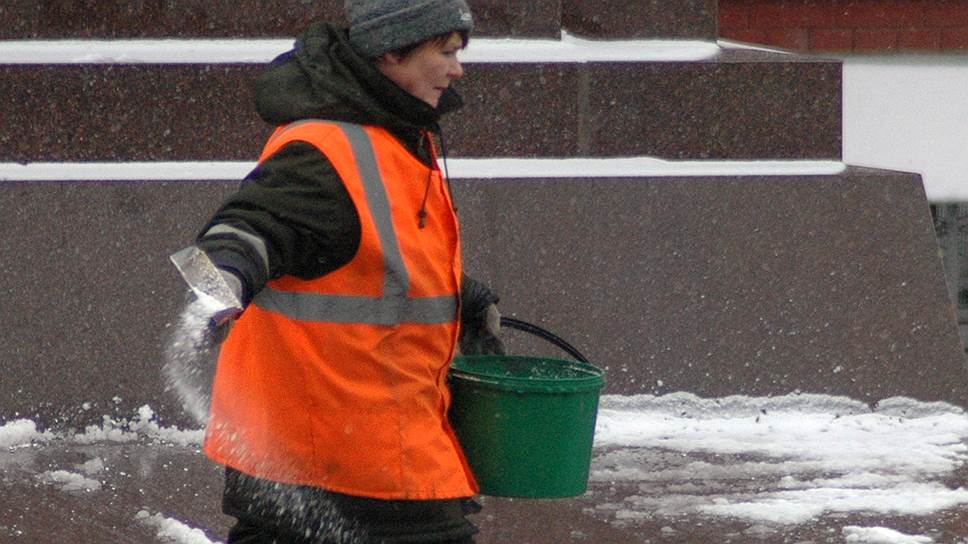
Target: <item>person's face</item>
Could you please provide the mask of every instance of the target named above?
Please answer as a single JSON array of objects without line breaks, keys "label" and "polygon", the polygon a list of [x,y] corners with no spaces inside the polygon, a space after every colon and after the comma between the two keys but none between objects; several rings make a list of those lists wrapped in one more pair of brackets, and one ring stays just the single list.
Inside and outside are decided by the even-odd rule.
[{"label": "person's face", "polygon": [[390,52],[379,59],[378,67],[386,76],[412,95],[436,108],[443,92],[452,82],[463,76],[463,69],[457,57],[458,52],[463,48],[463,41],[458,33],[454,32],[445,41],[429,41],[422,44],[404,58]]}]

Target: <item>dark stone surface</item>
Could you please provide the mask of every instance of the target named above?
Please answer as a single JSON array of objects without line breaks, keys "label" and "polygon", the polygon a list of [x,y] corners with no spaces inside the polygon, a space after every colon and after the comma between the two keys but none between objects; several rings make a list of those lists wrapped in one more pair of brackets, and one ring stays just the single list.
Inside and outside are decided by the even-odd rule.
[{"label": "dark stone surface", "polygon": [[0,133],[0,154],[3,161],[185,160],[206,158],[215,160],[254,159],[271,131],[255,114],[248,82],[259,71],[257,67],[217,65],[194,66],[111,65],[107,66],[0,66],[0,95],[18,98],[0,101],[0,124],[18,129]]},{"label": "dark stone surface", "polygon": [[[59,443],[50,446],[0,451],[0,543],[58,544],[72,542],[91,544],[138,544],[175,541],[159,537],[158,528],[136,519],[139,511],[174,519],[192,528],[202,530],[215,542],[223,542],[233,519],[221,513],[222,469],[207,460],[196,448],[138,443],[125,445],[105,443],[90,445]],[[59,486],[44,482],[39,476],[47,471],[63,470],[78,474],[83,472],[76,467],[93,459],[100,459],[106,469],[91,477],[104,484],[96,491],[62,491]]]},{"label": "dark stone surface", "polygon": [[624,156],[640,154],[680,159],[841,158],[841,66],[839,62],[807,61],[750,61],[740,52],[728,52],[716,61],[676,64],[674,70],[663,64],[593,64],[579,74],[579,85],[589,89],[587,113],[578,117],[587,136],[579,136],[579,154]]},{"label": "dark stone surface", "polygon": [[[490,283],[502,296],[503,312],[542,325],[567,339],[608,372],[606,392],[624,394],[688,391],[704,396],[785,394],[794,391],[836,394],[872,402],[895,394],[967,405],[964,360],[926,203],[918,176],[853,169],[848,175],[814,178],[736,178],[455,181],[463,222],[468,270]],[[147,403],[169,422],[189,422],[174,397],[165,392],[161,372],[166,335],[184,300],[184,291],[166,256],[187,244],[235,183],[89,183],[11,184],[0,185],[0,254],[0,279],[7,306],[0,319],[0,371],[7,385],[0,389],[0,421],[27,416],[42,422],[81,423],[107,409],[128,413]],[[513,351],[556,350],[510,331],[507,340]]]},{"label": "dark stone surface", "polygon": [[0,372],[4,377],[0,393],[0,422],[27,416],[43,423],[85,423],[92,416],[114,410],[127,415],[146,403],[174,423],[191,423],[174,397],[165,393],[161,371],[168,324],[174,321],[184,302],[185,292],[167,256],[190,243],[224,196],[238,184],[174,183],[41,183],[35,184],[0,184],[0,253],[8,257],[0,261],[0,290],[6,300],[0,323]]},{"label": "dark stone surface", "polygon": [[627,0],[599,0],[592,2],[585,0],[562,0],[562,23],[565,29],[574,34],[595,39],[641,39],[646,38],[715,40],[717,36],[717,14],[718,4],[716,0],[680,0],[673,4],[663,0],[650,0],[631,2]]},{"label": "dark stone surface", "polygon": [[[196,0],[143,0],[135,2],[98,2],[86,0],[5,0],[0,7],[0,18],[6,23],[0,27],[0,39],[54,39],[77,38],[113,39],[174,37],[182,38],[292,37],[298,34],[309,21],[317,18],[343,24],[343,0],[285,0],[273,2],[246,2],[242,10],[236,2]],[[561,25],[561,0],[535,0],[527,2],[517,2],[510,0],[470,0],[477,24],[475,36],[500,36],[559,37]]]},{"label": "dark stone surface", "polygon": [[[443,121],[450,156],[613,156],[646,155],[678,159],[840,158],[841,154],[841,74],[839,62],[771,54],[727,51],[718,59],[697,63],[470,64],[459,88],[467,103],[463,111]],[[270,129],[255,116],[249,85],[260,66],[205,65],[199,66],[114,65],[110,66],[0,66],[0,95],[18,97],[0,102],[0,125],[19,128],[0,134],[1,161],[149,160],[253,160]]]},{"label": "dark stone surface", "polygon": [[194,0],[144,0],[132,2],[101,2],[86,0],[6,0],[0,7],[0,15],[6,23],[0,30],[0,39],[94,39],[226,37],[292,37],[314,17],[342,17],[342,0],[284,0],[276,2],[246,2],[241,10],[237,2]]},{"label": "dark stone surface", "polygon": [[871,402],[895,395],[968,404],[965,362],[945,281],[927,202],[918,176],[856,169],[843,176],[698,179],[497,181],[462,182],[457,185],[465,227],[466,268],[481,275],[502,295],[502,311],[558,332],[609,372],[606,391],[623,394],[689,391],[705,396],[781,394],[796,391],[842,395]]},{"label": "dark stone surface", "polygon": [[502,157],[569,156],[577,154],[580,135],[579,115],[582,109],[579,97],[578,75],[582,68],[572,64],[480,64],[466,66],[464,76],[458,87],[465,101],[464,109],[443,119],[441,125],[449,154],[455,157]]},{"label": "dark stone surface", "polygon": [[538,38],[559,38],[562,24],[562,0],[531,0],[524,2],[513,0],[468,0],[475,17],[475,36],[491,37]]}]

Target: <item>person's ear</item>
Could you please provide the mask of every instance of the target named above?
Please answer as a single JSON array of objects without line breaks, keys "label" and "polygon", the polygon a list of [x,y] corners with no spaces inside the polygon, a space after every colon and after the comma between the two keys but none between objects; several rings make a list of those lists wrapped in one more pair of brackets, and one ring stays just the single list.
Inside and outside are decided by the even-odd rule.
[{"label": "person's ear", "polygon": [[377,58],[377,64],[379,65],[392,66],[400,64],[403,58],[397,53],[393,52],[388,52]]}]

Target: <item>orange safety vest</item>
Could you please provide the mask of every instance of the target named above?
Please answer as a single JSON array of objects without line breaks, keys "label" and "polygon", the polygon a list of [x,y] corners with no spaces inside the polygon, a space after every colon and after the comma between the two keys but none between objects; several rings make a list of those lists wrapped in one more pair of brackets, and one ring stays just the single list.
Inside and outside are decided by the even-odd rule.
[{"label": "orange safety vest", "polygon": [[[233,326],[219,356],[204,447],[205,453],[213,460],[253,476],[282,483],[317,486],[334,492],[384,499],[441,499],[471,496],[479,490],[447,418],[450,396],[445,379],[457,345],[461,266],[458,221],[439,169],[424,165],[384,128],[308,119],[279,128],[266,144],[260,162],[288,143],[301,140],[317,147],[332,163],[353,200],[361,221],[360,250],[347,265],[311,281],[285,276],[269,281]],[[424,209],[423,228],[417,223]]]}]

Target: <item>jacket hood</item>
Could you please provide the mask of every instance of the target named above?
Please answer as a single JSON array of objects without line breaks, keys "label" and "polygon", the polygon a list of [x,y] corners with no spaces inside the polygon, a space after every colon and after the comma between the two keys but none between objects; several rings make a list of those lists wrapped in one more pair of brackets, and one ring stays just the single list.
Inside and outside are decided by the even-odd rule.
[{"label": "jacket hood", "polygon": [[256,109],[261,118],[269,124],[278,125],[302,119],[315,118],[383,126],[391,130],[412,131],[422,129],[436,130],[440,116],[461,107],[462,101],[456,92],[449,88],[443,95],[436,109],[410,94],[380,72],[371,59],[362,56],[349,44],[347,30],[326,23],[317,22],[310,25],[295,43],[294,49],[276,58],[267,70],[258,76],[253,84]]}]

